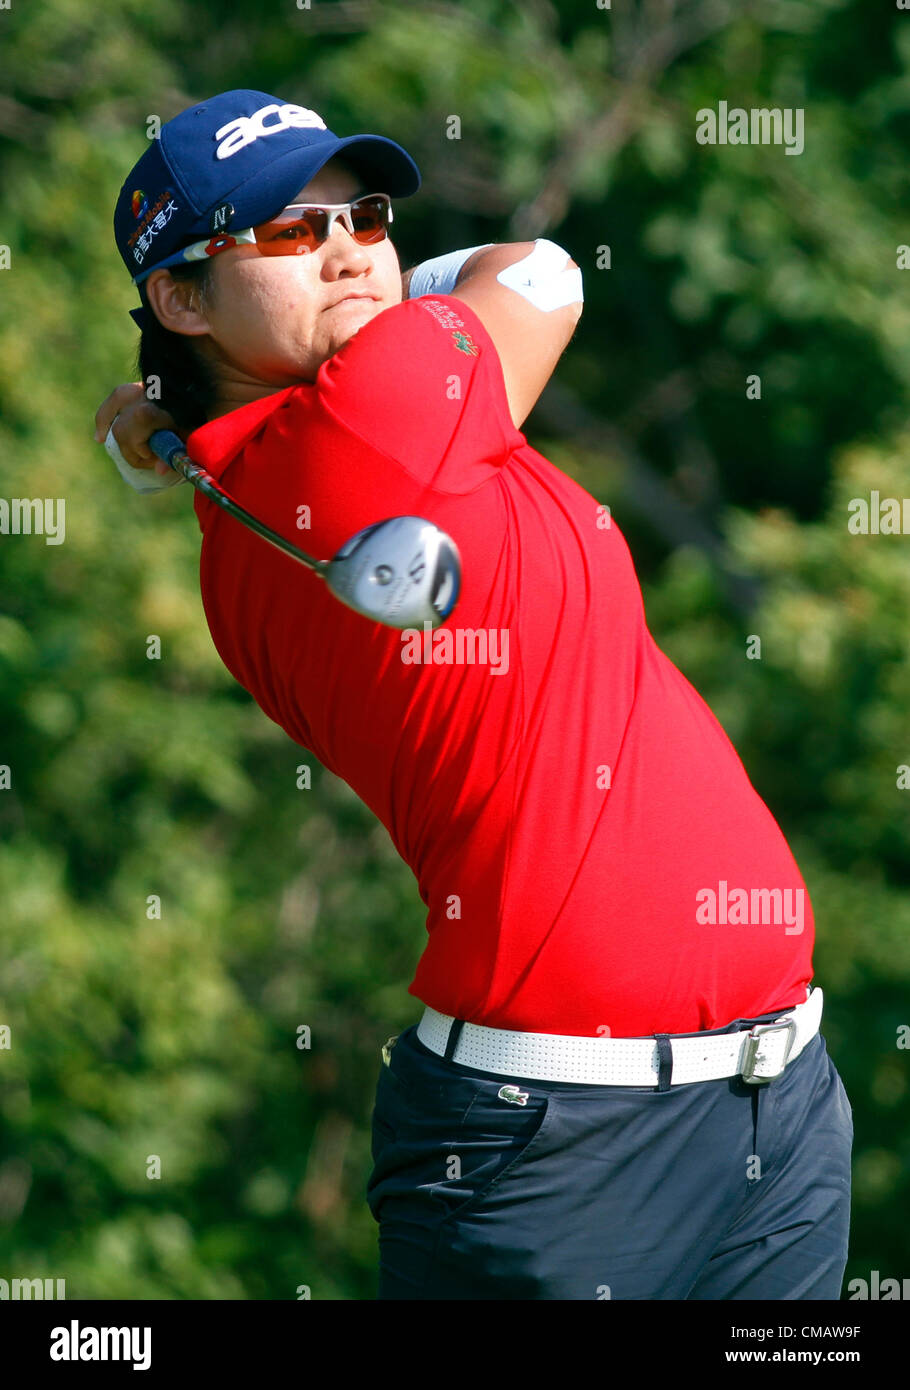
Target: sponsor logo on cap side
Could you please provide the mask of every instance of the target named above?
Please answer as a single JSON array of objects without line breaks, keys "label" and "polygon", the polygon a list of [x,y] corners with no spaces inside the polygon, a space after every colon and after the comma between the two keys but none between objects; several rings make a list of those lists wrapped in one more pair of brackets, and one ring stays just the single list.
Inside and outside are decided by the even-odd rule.
[{"label": "sponsor logo on cap side", "polygon": [[212,214],[210,224],[210,230],[213,236],[228,232],[235,210],[233,204],[228,202],[215,209]]},{"label": "sponsor logo on cap side", "polygon": [[[145,194],[145,211],[140,221],[128,239],[128,246],[132,251],[136,262],[141,265],[156,235],[165,228],[173,215],[179,208],[174,200],[172,190],[167,189],[158,196],[153,204],[149,205],[149,200]],[[136,194],[133,194],[133,203],[135,204]]]}]

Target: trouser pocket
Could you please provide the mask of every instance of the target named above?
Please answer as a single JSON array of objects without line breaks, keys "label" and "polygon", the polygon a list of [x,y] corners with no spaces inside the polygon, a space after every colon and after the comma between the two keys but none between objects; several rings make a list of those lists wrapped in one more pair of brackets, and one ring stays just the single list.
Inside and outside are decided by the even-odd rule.
[{"label": "trouser pocket", "polygon": [[478,1090],[465,1113],[449,1147],[445,1182],[436,1188],[434,1196],[444,1207],[443,1223],[449,1222],[468,1211],[481,1207],[503,1181],[516,1175],[544,1139],[553,1105],[552,1097],[544,1093],[531,1094],[525,1088],[506,1087],[526,1098],[518,1101],[501,1097],[502,1086],[492,1091]]},{"label": "trouser pocket", "polygon": [[397,1071],[394,1052],[389,1066],[380,1067],[372,1125],[373,1168],[367,1185],[367,1202],[378,1223],[399,1220],[433,1226],[452,1218],[465,1208],[478,1206],[493,1189],[518,1167],[545,1131],[551,1098],[543,1089],[512,1085],[506,1078],[488,1079],[447,1072],[433,1061],[424,1069],[411,1053],[407,1068]]}]

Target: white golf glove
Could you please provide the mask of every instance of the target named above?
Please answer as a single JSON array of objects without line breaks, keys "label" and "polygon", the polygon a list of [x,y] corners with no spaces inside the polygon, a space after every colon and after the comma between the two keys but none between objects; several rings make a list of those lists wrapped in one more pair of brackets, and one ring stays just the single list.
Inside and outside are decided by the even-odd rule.
[{"label": "white golf glove", "polygon": [[170,467],[166,475],[159,474],[154,468],[142,469],[131,466],[122,454],[111,427],[105,440],[105,449],[113,460],[122,478],[136,491],[143,494],[160,492],[187,481],[183,475]]}]

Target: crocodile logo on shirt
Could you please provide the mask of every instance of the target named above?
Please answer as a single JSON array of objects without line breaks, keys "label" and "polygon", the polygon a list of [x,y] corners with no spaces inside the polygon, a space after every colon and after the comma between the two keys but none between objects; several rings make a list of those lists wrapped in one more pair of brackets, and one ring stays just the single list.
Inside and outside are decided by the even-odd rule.
[{"label": "crocodile logo on shirt", "polygon": [[452,335],[456,347],[461,351],[467,354],[475,356],[479,355],[479,348],[473,341],[469,334],[457,330],[453,330]]}]

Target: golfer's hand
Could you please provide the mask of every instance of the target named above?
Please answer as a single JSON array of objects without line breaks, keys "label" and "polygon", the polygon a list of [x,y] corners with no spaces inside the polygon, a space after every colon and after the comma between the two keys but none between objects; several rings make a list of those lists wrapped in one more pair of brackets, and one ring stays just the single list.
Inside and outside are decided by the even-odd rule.
[{"label": "golfer's hand", "polygon": [[161,429],[175,430],[175,421],[170,414],[147,399],[143,383],[123,383],[109,395],[96,412],[94,439],[103,444],[111,427],[121,452],[127,463],[136,468],[153,469],[162,476],[171,471],[168,465],[157,458],[148,445],[148,440],[155,431]]}]

